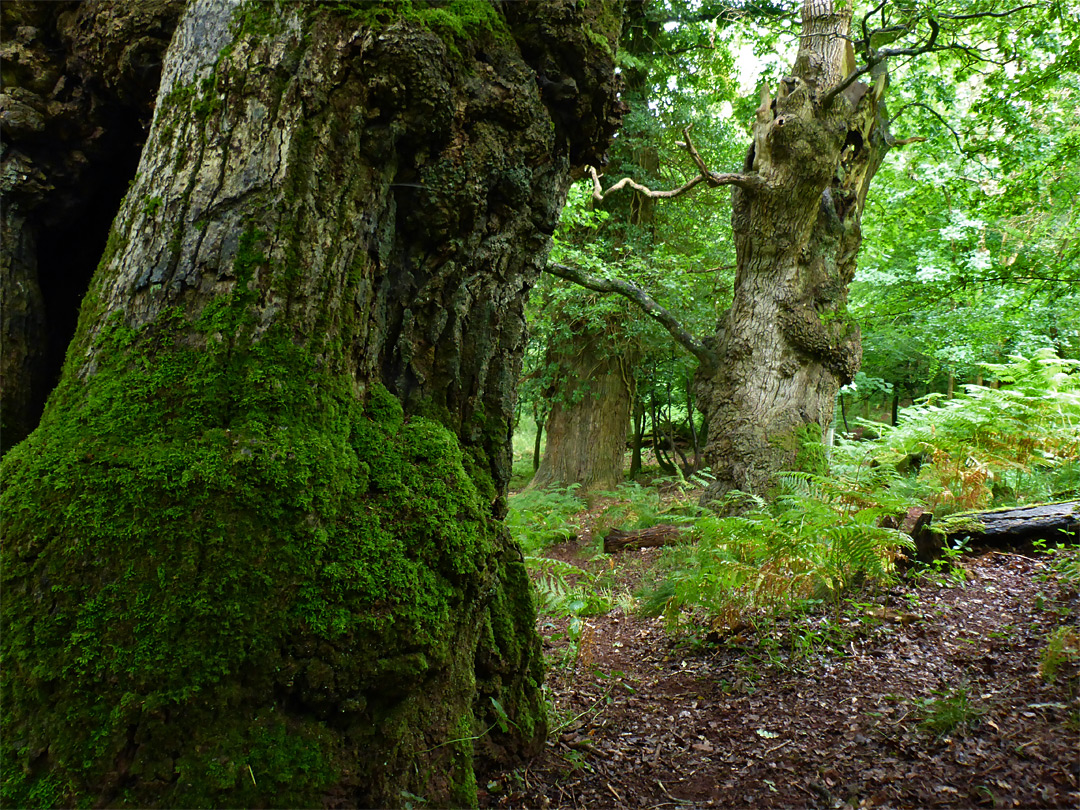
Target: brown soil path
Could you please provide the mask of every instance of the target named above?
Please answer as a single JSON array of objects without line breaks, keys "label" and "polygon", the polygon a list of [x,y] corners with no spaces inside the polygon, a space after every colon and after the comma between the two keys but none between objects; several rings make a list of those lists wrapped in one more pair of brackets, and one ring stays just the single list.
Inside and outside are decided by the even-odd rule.
[{"label": "brown soil path", "polygon": [[[1039,559],[995,552],[963,560],[967,581],[941,577],[865,596],[866,604],[835,615],[802,616],[758,634],[751,631],[694,645],[672,639],[657,620],[619,613],[587,618],[576,651],[561,636],[567,620],[540,620],[553,667],[547,676],[556,730],[545,752],[526,767],[481,785],[481,805],[494,808],[857,807],[1080,807],[1080,700],[1076,665],[1064,666],[1051,684],[1039,676],[1038,667],[1048,635],[1061,626],[1077,627],[1078,594],[1045,577],[1048,569]],[[615,566],[614,576],[635,582],[656,549],[585,562],[572,544],[553,549],[552,556],[594,568]],[[967,721],[940,733],[927,727],[934,707],[967,717]]]}]

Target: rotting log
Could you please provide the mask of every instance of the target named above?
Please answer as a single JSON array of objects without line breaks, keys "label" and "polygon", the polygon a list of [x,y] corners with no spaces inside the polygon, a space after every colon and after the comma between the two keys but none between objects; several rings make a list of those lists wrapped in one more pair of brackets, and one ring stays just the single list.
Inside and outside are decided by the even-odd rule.
[{"label": "rotting log", "polygon": [[1001,548],[1023,546],[1035,540],[1062,541],[1076,543],[1080,538],[1080,501],[1035,505],[953,515],[934,523],[930,513],[923,513],[909,530],[916,544],[918,560],[928,562],[939,557],[948,542],[970,536],[974,545]]},{"label": "rotting log", "polygon": [[604,539],[604,552],[609,554],[628,549],[634,549],[669,546],[677,544],[683,541],[689,533],[689,529],[684,526],[668,524],[663,524],[636,531],[627,531],[617,528],[611,529]]}]

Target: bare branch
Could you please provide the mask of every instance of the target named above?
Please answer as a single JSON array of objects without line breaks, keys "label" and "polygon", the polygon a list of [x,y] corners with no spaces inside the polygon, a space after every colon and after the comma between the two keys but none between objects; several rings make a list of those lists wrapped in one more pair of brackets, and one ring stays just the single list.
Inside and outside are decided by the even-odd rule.
[{"label": "bare branch", "polygon": [[687,152],[699,170],[699,174],[676,189],[656,191],[652,190],[628,177],[624,177],[605,191],[601,186],[600,177],[595,168],[589,166],[589,172],[593,181],[593,199],[601,203],[609,194],[628,186],[648,197],[656,199],[667,199],[679,196],[703,182],[712,187],[727,185],[735,185],[748,190],[764,190],[768,185],[758,174],[718,173],[710,171],[688,136],[693,124],[686,126],[683,131],[684,140],[675,144]]},{"label": "bare branch", "polygon": [[598,174],[595,167],[590,166],[589,171],[593,180],[593,197],[597,202],[601,201],[610,194],[623,188],[629,187],[650,198],[671,198],[676,197],[688,191],[707,178],[701,175],[696,176],[685,184],[675,189],[663,191],[653,191],[629,177],[625,177],[604,191],[600,183]]},{"label": "bare branch", "polygon": [[1040,3],[1032,3],[1016,7],[1002,12],[990,12],[990,11],[959,15],[947,14],[938,15],[943,19],[958,20],[967,20],[991,17],[998,18],[1009,16],[1023,10],[1040,7]]},{"label": "bare branch", "polygon": [[578,269],[558,264],[550,264],[545,268],[548,273],[572,282],[591,290],[604,293],[616,293],[628,299],[663,326],[675,340],[692,354],[705,366],[713,368],[717,365],[717,355],[683,327],[676,318],[643,290],[635,285],[620,279],[613,279],[590,275]]},{"label": "bare branch", "polygon": [[928,138],[921,136],[911,136],[911,137],[900,139],[892,139],[889,144],[894,147],[903,146],[913,143],[920,143],[925,142]]},{"label": "bare branch", "polygon": [[821,101],[821,107],[828,108],[837,97],[860,77],[866,74],[883,61],[883,58],[879,58],[875,57],[868,60],[866,65],[854,71],[849,75],[838,85],[827,92]]},{"label": "bare branch", "polygon": [[[928,52],[942,50],[959,50],[978,60],[998,64],[1002,63],[982,57],[976,49],[955,44],[937,46],[936,42],[941,29],[936,18],[931,16],[924,19],[931,29],[930,39],[923,45],[909,48],[889,49],[882,49],[876,52],[869,50],[872,34],[887,33],[905,30],[906,26],[898,26],[872,31],[868,29],[868,19],[885,5],[884,0],[862,19],[863,39],[860,44],[865,43],[869,55],[866,65],[853,72],[822,98],[821,104],[823,108],[828,108],[839,94],[860,77],[868,73],[877,65],[891,57],[898,56],[917,56]],[[953,21],[966,21],[985,18],[1003,18],[1028,9],[1040,7],[1038,3],[1029,3],[999,12],[978,12],[967,14],[943,14],[937,15],[941,19]]]},{"label": "bare branch", "polygon": [[870,34],[868,26],[869,18],[884,8],[886,4],[887,0],[882,0],[879,4],[865,15],[862,21],[862,28],[864,36],[866,42],[869,43],[870,39]]},{"label": "bare branch", "polygon": [[[921,102],[911,102],[900,109],[889,121],[890,127],[908,109],[912,107],[919,107],[933,115],[952,135],[957,144],[958,150],[961,154],[968,156],[989,172],[988,167],[976,158],[972,157],[965,148],[959,134],[942,115],[926,104]],[[889,146],[901,146],[912,142],[925,141],[925,138],[909,138],[900,140],[888,140]]]},{"label": "bare branch", "polygon": [[736,265],[725,265],[697,270],[691,269],[687,269],[682,272],[685,274],[693,275],[700,274],[711,274],[723,271],[736,269]]},{"label": "bare branch", "polygon": [[821,100],[821,106],[828,109],[836,97],[861,76],[868,73],[879,64],[894,56],[916,56],[933,51],[941,28],[934,17],[928,17],[926,21],[931,30],[929,38],[925,44],[917,47],[892,49],[886,48],[878,51],[868,59],[866,65],[854,71],[838,85],[830,90]]}]

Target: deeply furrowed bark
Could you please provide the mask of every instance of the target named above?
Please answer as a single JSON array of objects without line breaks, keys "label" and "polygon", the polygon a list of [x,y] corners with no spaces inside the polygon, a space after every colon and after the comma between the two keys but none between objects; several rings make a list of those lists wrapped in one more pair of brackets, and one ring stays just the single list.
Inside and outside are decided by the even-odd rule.
[{"label": "deeply furrowed bark", "polygon": [[50,388],[55,384],[65,348],[73,333],[79,301],[89,283],[109,225],[136,164],[151,115],[161,62],[183,4],[182,0],[102,0],[48,3],[10,0],[0,8],[0,57],[4,64],[0,110],[2,218],[0,240],[0,452],[22,440],[35,427]]},{"label": "deeply furrowed bark", "polygon": [[860,221],[869,185],[887,149],[887,121],[882,104],[883,82],[872,88],[855,82],[826,107],[819,102],[827,90],[841,82],[852,60],[847,39],[851,9],[834,10],[830,1],[814,0],[804,6],[804,34],[793,75],[784,79],[774,98],[764,93],[744,171],[765,181],[757,188],[745,185],[733,188],[733,226],[738,262],[734,300],[716,342],[719,367],[699,370],[698,395],[710,427],[705,457],[717,479],[705,496],[710,500],[732,489],[767,495],[777,471],[812,466],[821,454],[813,449],[832,419],[836,393],[856,372],[861,362],[860,335],[844,308],[861,241]]},{"label": "deeply furrowed bark", "polygon": [[555,384],[562,397],[553,401],[546,425],[546,449],[539,466],[528,488],[579,485],[582,492],[614,489],[622,480],[633,387],[632,367],[634,360],[628,353],[614,354],[604,334],[579,329],[569,346],[547,359],[559,365],[559,381]]},{"label": "deeply furrowed bark", "polygon": [[615,42],[620,14],[606,3],[474,4],[459,36],[443,17],[367,15],[370,5],[267,4],[198,0],[190,5],[170,46],[148,142],[84,304],[64,372],[37,429],[3,460],[3,804],[150,806],[395,806],[414,794],[435,805],[475,803],[474,763],[533,750],[544,738],[540,653],[523,561],[500,524],[510,470],[509,427],[524,332],[524,300],[544,262],[574,164],[598,160],[618,120],[612,58],[595,41]]}]

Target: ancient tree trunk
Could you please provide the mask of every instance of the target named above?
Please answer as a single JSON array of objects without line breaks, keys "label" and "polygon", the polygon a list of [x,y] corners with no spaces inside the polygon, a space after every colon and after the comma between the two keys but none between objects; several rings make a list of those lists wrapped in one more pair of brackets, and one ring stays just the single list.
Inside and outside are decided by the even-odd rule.
[{"label": "ancient tree trunk", "polygon": [[558,364],[560,369],[546,426],[547,436],[544,455],[529,487],[581,485],[581,491],[613,489],[622,480],[633,391],[633,378],[625,355],[614,353],[610,338],[604,333],[577,330],[570,345],[557,350],[549,360]]},{"label": "ancient tree trunk", "polygon": [[500,524],[510,470],[509,428],[524,331],[523,300],[541,270],[573,166],[597,161],[617,121],[612,51],[620,18],[606,3],[470,4],[400,15],[382,6],[192,0],[167,53],[149,139],[86,298],[61,378],[37,429],[3,460],[2,661],[4,804],[147,806],[393,806],[412,793],[435,805],[475,803],[474,759],[533,750],[545,737],[540,652],[522,557]]},{"label": "ancient tree trunk", "polygon": [[74,332],[78,306],[100,256],[111,221],[135,169],[153,107],[162,58],[182,8],[182,0],[143,0],[139,2],[44,3],[9,0],[0,8],[0,56],[4,64],[0,112],[3,142],[0,181],[3,204],[0,226],[0,452],[20,441],[35,427],[50,388],[55,384],[66,347]]},{"label": "ancient tree trunk", "polygon": [[831,0],[806,0],[801,43],[793,74],[783,80],[774,98],[765,89],[744,171],[747,178],[733,188],[733,224],[738,264],[733,303],[718,337],[719,366],[698,373],[698,400],[711,425],[705,459],[717,478],[709,496],[734,488],[766,495],[775,471],[801,466],[800,451],[821,441],[821,434],[832,419],[837,388],[851,379],[861,361],[859,331],[844,309],[861,239],[860,223],[867,190],[887,148],[886,121],[880,101],[885,88],[884,73],[872,88],[858,81],[829,99],[827,93],[855,68],[849,45],[850,5],[833,7]]}]

